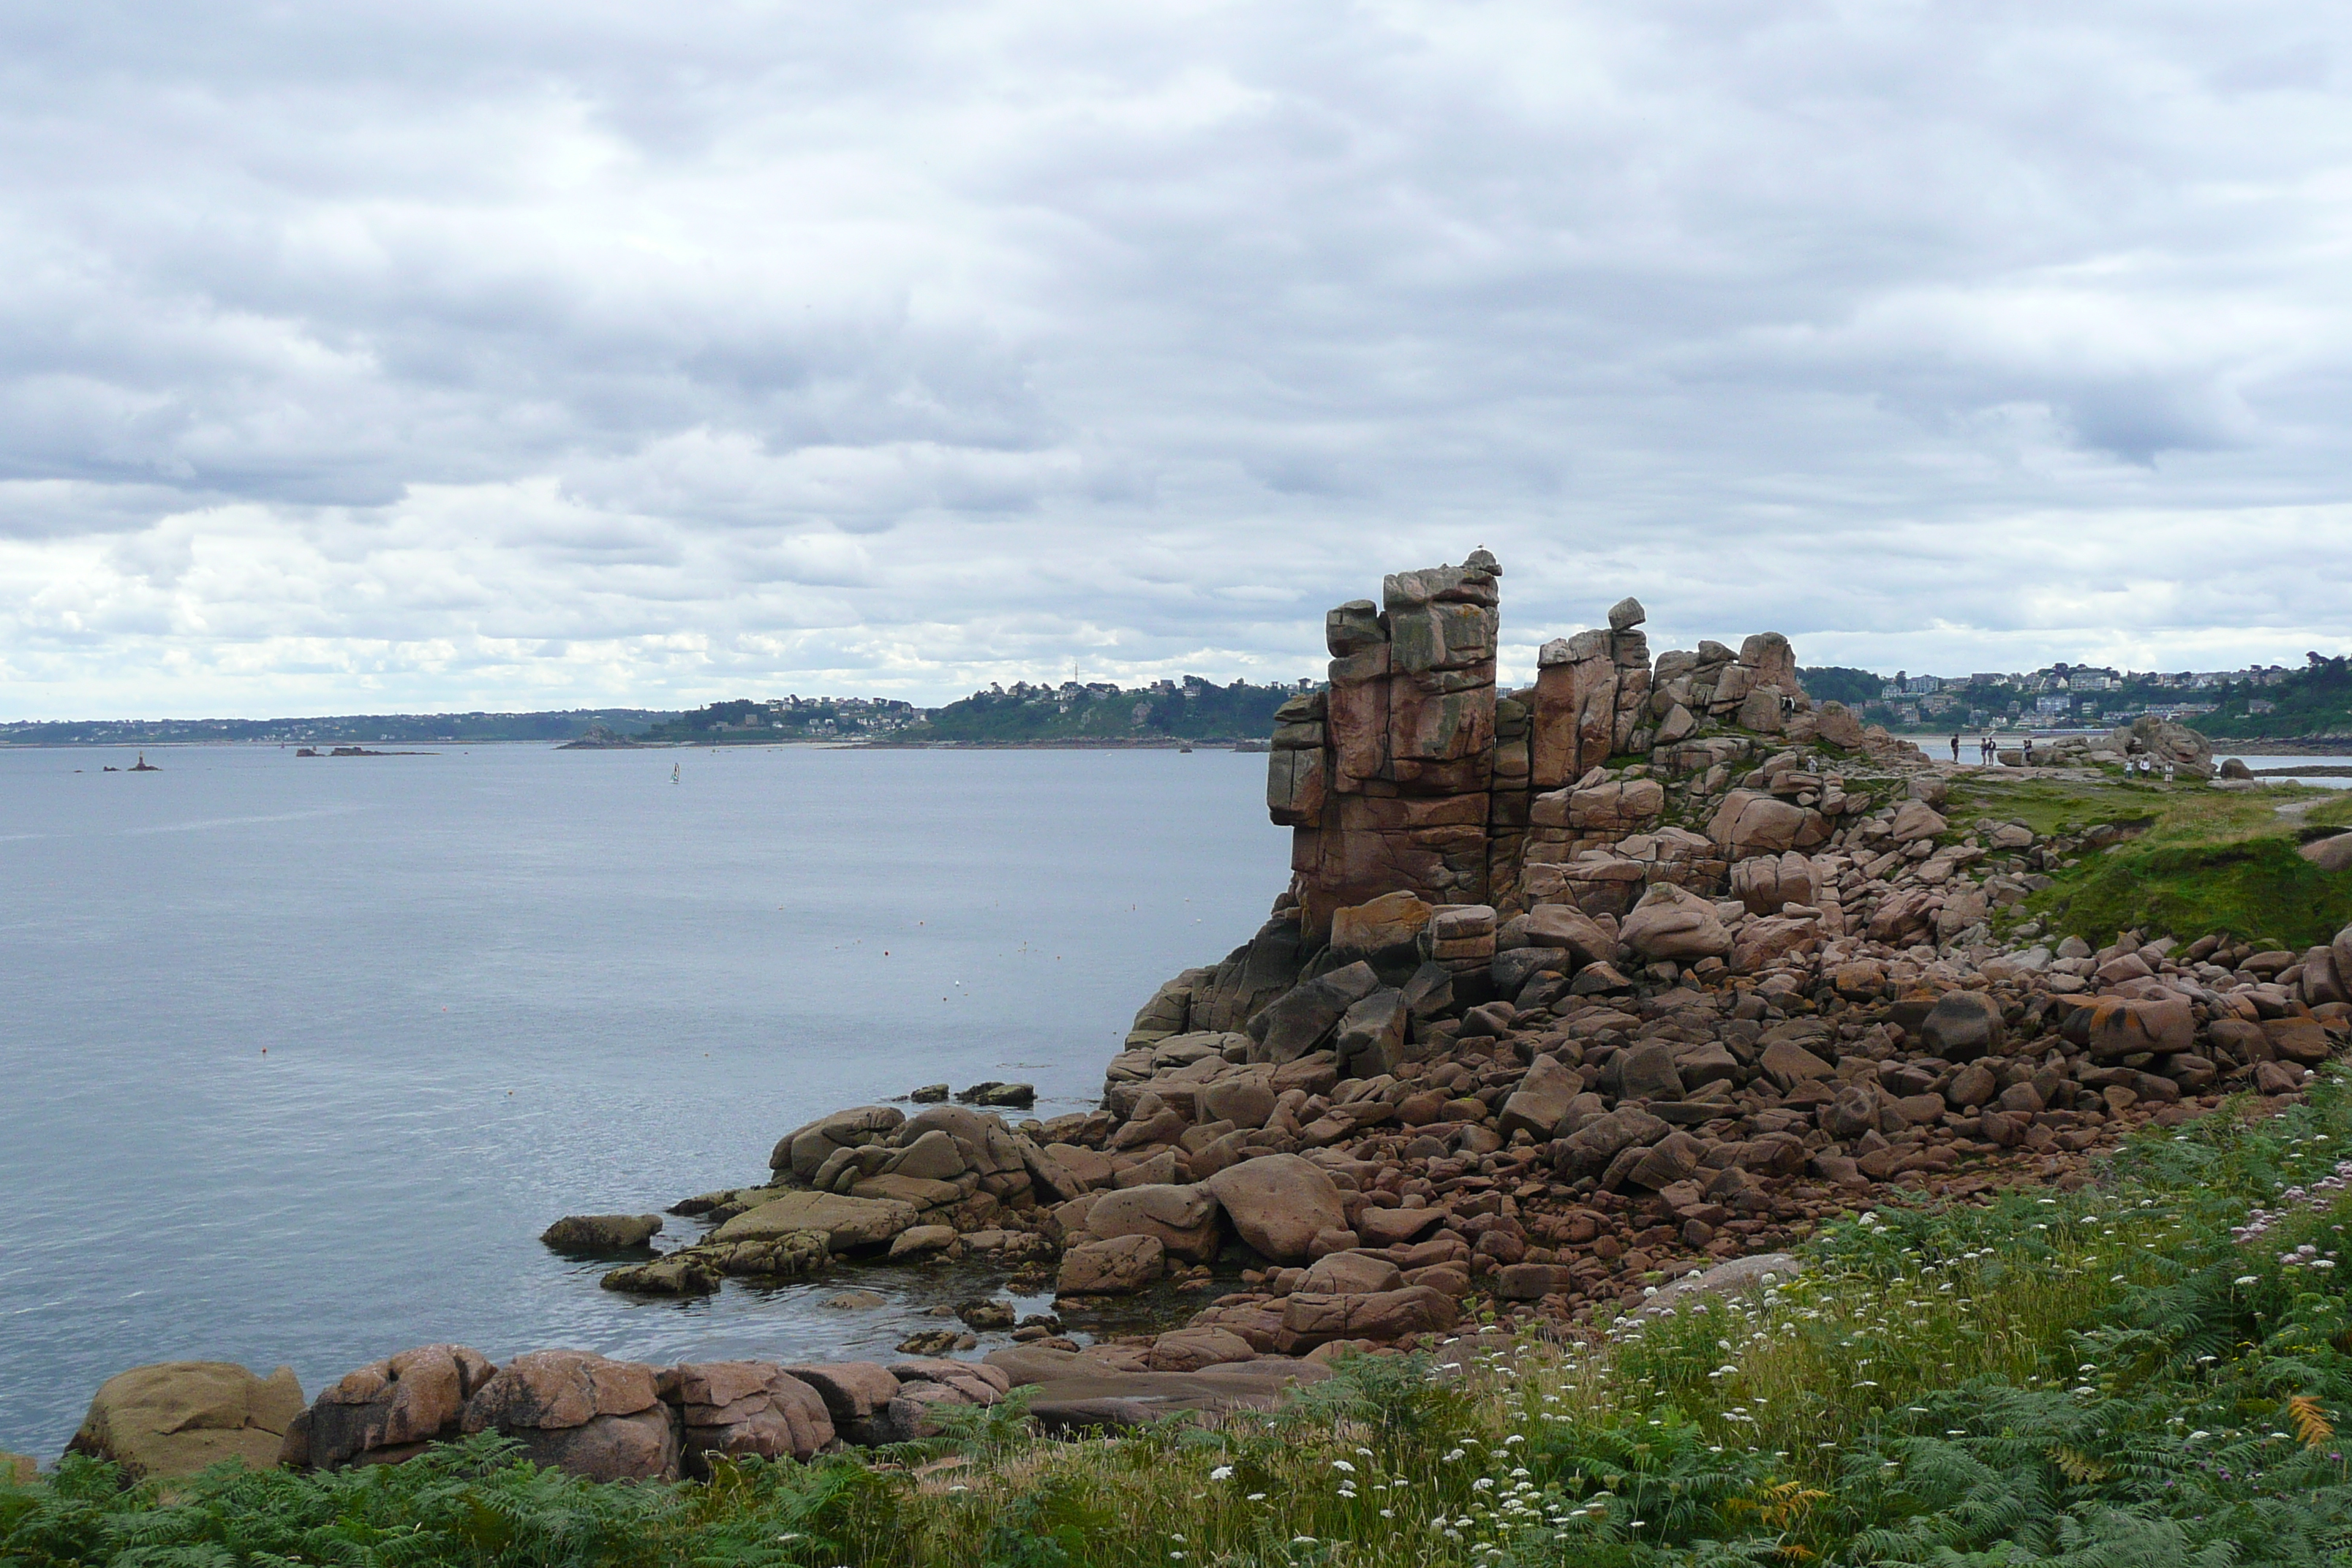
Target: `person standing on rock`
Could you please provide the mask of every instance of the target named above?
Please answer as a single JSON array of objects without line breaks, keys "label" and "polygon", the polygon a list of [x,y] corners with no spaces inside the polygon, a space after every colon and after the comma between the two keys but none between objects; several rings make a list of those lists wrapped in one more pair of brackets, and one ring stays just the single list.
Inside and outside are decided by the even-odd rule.
[{"label": "person standing on rock", "polygon": [[1961,736],[1956,731],[1951,738],[1950,745],[1952,761],[1956,764],[1959,763],[1961,745]]}]

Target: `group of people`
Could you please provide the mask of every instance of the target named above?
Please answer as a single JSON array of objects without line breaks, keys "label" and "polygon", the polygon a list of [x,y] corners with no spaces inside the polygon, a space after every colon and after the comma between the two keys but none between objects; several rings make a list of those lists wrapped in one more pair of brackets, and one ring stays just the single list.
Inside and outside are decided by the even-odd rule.
[{"label": "group of people", "polygon": [[[2159,771],[2164,782],[2168,784],[2174,781],[2176,764],[2169,757],[2159,759],[2145,752],[2126,758],[2126,776],[2152,783]],[[1979,744],[1980,765],[1990,767],[1995,764],[1998,755],[1998,744],[1990,735],[1980,737]],[[1957,731],[1951,738],[1951,756],[1955,764],[1960,761],[1963,739]],[[2033,761],[2030,740],[2024,743],[2024,762],[2031,766]]]}]

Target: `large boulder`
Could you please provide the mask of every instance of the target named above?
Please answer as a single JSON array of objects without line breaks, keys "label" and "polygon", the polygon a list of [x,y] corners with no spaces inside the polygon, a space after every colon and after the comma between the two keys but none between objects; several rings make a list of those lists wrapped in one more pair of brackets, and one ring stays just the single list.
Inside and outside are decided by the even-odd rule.
[{"label": "large boulder", "polygon": [[676,1479],[681,1454],[675,1414],[662,1402],[654,1369],[580,1351],[551,1350],[520,1355],[497,1373],[467,1401],[460,1425],[467,1435],[494,1430],[519,1442],[531,1461],[594,1480]]},{"label": "large boulder", "polygon": [[1405,1286],[1399,1289],[1365,1294],[1328,1294],[1297,1291],[1284,1299],[1282,1325],[1294,1337],[1296,1348],[1306,1349],[1339,1339],[1363,1339],[1384,1342],[1410,1333],[1449,1331],[1459,1320],[1459,1309],[1452,1298],[1428,1286]]},{"label": "large boulder", "polygon": [[1804,1269],[1803,1261],[1790,1253],[1764,1253],[1734,1259],[1686,1276],[1663,1288],[1633,1314],[1636,1321],[1674,1313],[1696,1297],[1734,1293],[1759,1294],[1794,1279]]},{"label": "large boulder", "polygon": [[710,1456],[753,1456],[770,1461],[787,1458],[804,1462],[835,1440],[835,1429],[824,1400],[810,1384],[773,1363],[751,1360],[678,1364],[661,1373],[657,1391],[678,1412],[683,1458],[688,1468],[696,1475],[708,1475]]},{"label": "large boulder", "polygon": [[1860,718],[1840,701],[1831,700],[1820,703],[1813,715],[1815,738],[1820,742],[1847,751],[1860,750],[1864,745],[1864,731]]},{"label": "large boulder", "polygon": [[1292,1384],[1328,1378],[1330,1369],[1313,1362],[1277,1356],[1261,1356],[1252,1361],[1206,1366],[1197,1371],[1075,1373],[1037,1383],[1029,1414],[1050,1435],[1149,1426],[1186,1412],[1213,1418],[1243,1411],[1273,1409]]},{"label": "large boulder", "polygon": [[1107,1240],[1089,1241],[1067,1249],[1063,1258],[1056,1283],[1057,1292],[1066,1295],[1129,1294],[1146,1289],[1160,1278],[1165,1268],[1165,1247],[1154,1235],[1131,1234]]},{"label": "large boulder", "polygon": [[1253,1042],[1249,1055],[1253,1061],[1279,1064],[1293,1061],[1324,1045],[1351,1007],[1381,988],[1380,974],[1368,963],[1359,961],[1294,987],[1249,1019],[1245,1029]]},{"label": "large boulder", "polygon": [[594,1253],[623,1251],[645,1246],[664,1228],[660,1215],[569,1215],[560,1219],[541,1235],[540,1241],[550,1247],[567,1252]]},{"label": "large boulder", "polygon": [[1605,1169],[1624,1150],[1655,1144],[1672,1131],[1668,1123],[1635,1106],[1622,1106],[1581,1126],[1555,1145],[1559,1167],[1571,1175],[1592,1173]]},{"label": "large boulder", "polygon": [[1410,891],[1394,891],[1360,905],[1340,908],[1333,912],[1329,943],[1333,953],[1370,961],[1381,968],[1400,963],[1408,973],[1417,962],[1419,938],[1434,912],[1434,907]]},{"label": "large boulder", "polygon": [[1195,1096],[1202,1121],[1231,1121],[1238,1129],[1262,1129],[1273,1112],[1278,1097],[1272,1089],[1270,1073],[1263,1067],[1219,1079],[1202,1088]]},{"label": "large boulder", "polygon": [[2005,1035],[2002,1011],[1996,1000],[1983,993],[1962,991],[1947,994],[1930,1009],[1919,1028],[1926,1054],[1957,1063],[2001,1053]]},{"label": "large boulder", "polygon": [[1805,952],[1820,944],[1822,930],[1818,916],[1808,915],[1778,915],[1748,921],[1739,930],[1728,959],[1729,966],[1738,973],[1752,973],[1770,966],[1789,954]]},{"label": "large boulder", "polygon": [[1318,1232],[1347,1229],[1346,1209],[1336,1184],[1322,1169],[1297,1154],[1268,1154],[1242,1162],[1212,1174],[1203,1184],[1223,1207],[1240,1237],[1264,1257],[1284,1264],[1307,1261],[1310,1243]]},{"label": "large boulder", "polygon": [[1576,965],[1608,961],[1615,956],[1616,938],[1611,931],[1573,904],[1542,904],[1529,910],[1521,920],[1521,939],[1528,946],[1559,949],[1568,952]]},{"label": "large boulder", "polygon": [[1204,1186],[1148,1184],[1103,1194],[1095,1198],[1087,1212],[1086,1229],[1091,1237],[1102,1240],[1139,1235],[1156,1237],[1170,1255],[1192,1262],[1206,1262],[1215,1258],[1221,1240],[1220,1212],[1218,1202]]},{"label": "large boulder", "polygon": [[1157,1372],[1193,1372],[1208,1366],[1231,1364],[1256,1360],[1258,1353],[1247,1342],[1229,1331],[1212,1326],[1180,1329],[1157,1336],[1146,1359],[1149,1369]]},{"label": "large boulder", "polygon": [[1819,814],[1761,792],[1740,789],[1729,792],[1710,820],[1706,835],[1735,860],[1762,854],[1779,855],[1792,849],[1807,848],[1826,839],[1829,830],[1827,820]]},{"label": "large boulder", "polygon": [[1888,837],[1896,845],[1906,845],[1923,839],[1929,839],[1944,834],[1948,828],[1948,820],[1924,800],[1913,799],[1903,802],[1896,811],[1890,825]]},{"label": "large boulder", "polygon": [[1342,1071],[1349,1076],[1372,1077],[1392,1073],[1409,1058],[1407,1038],[1410,1015],[1400,988],[1381,988],[1351,1005],[1339,1021],[1332,1046]]},{"label": "large boulder", "polygon": [[1601,1073],[1601,1080],[1622,1100],[1679,1100],[1687,1086],[1682,1080],[1682,1068],[1675,1061],[1675,1048],[1661,1039],[1646,1039],[1617,1052]]},{"label": "large boulder", "polygon": [[802,1181],[812,1180],[828,1159],[841,1149],[863,1147],[888,1142],[905,1120],[904,1113],[890,1106],[870,1106],[847,1109],[818,1119],[785,1135],[772,1151],[770,1168],[780,1173],[788,1169]]},{"label": "large boulder", "polygon": [[827,1193],[793,1191],[726,1221],[710,1238],[715,1243],[779,1239],[797,1232],[814,1232],[825,1235],[830,1249],[836,1254],[887,1247],[898,1234],[918,1223],[919,1212],[910,1203],[887,1198],[863,1198]]},{"label": "large boulder", "polygon": [[2130,731],[2131,740],[2160,761],[2168,761],[2190,778],[2204,779],[2212,775],[2210,742],[2202,733],[2175,721],[2146,714],[2134,721]]},{"label": "large boulder", "polygon": [[444,1343],[411,1349],[354,1371],[330,1386],[287,1429],[279,1460],[299,1468],[334,1468],[352,1465],[398,1462],[419,1453],[428,1444],[459,1436],[465,1405],[497,1372],[488,1359],[467,1347]]},{"label": "large boulder", "polygon": [[2263,1020],[2260,1026],[2276,1059],[2313,1068],[2326,1060],[2333,1049],[2327,1032],[2315,1018],[2296,1015],[2279,1018]]},{"label": "large boulder", "polygon": [[1621,926],[1620,939],[1649,961],[1682,961],[1724,956],[1733,949],[1733,939],[1710,901],[1672,882],[1653,884]]},{"label": "large boulder", "polygon": [[1312,1293],[1337,1294],[1370,1294],[1402,1288],[1402,1270],[1392,1262],[1359,1249],[1331,1253],[1311,1264],[1297,1289]]},{"label": "large boulder", "polygon": [[1570,1103],[1585,1088],[1582,1074],[1550,1055],[1538,1055],[1530,1065],[1517,1089],[1504,1102],[1496,1128],[1507,1139],[1513,1131],[1525,1128],[1537,1141],[1548,1140],[1568,1111]]},{"label": "large boulder", "polygon": [[2140,1053],[2168,1056],[2194,1051],[2197,1023],[2189,999],[2177,996],[2157,1001],[2101,996],[2081,1017],[2082,1042],[2095,1060],[2112,1060]]},{"label": "large boulder", "polygon": [[1811,859],[1791,850],[1779,856],[1754,856],[1736,863],[1731,871],[1731,892],[1753,915],[1776,917],[1785,904],[1813,905],[1818,890]]},{"label": "large boulder", "polygon": [[1000,1116],[953,1105],[934,1105],[914,1114],[895,1132],[894,1139],[907,1152],[895,1158],[892,1169],[899,1169],[895,1161],[908,1159],[929,1139],[931,1150],[939,1147],[934,1134],[941,1134],[952,1144],[964,1171],[988,1178],[1022,1173],[1027,1166],[1031,1142],[1011,1129]]},{"label": "large boulder", "polygon": [[899,1380],[880,1363],[866,1362],[789,1364],[780,1370],[816,1392],[836,1430],[850,1430],[874,1419],[899,1394]]},{"label": "large boulder", "polygon": [[264,1378],[237,1364],[220,1362],[177,1362],[138,1366],[107,1380],[98,1391],[67,1451],[116,1462],[132,1478],[187,1476],[225,1461],[240,1461],[256,1469],[276,1466],[287,1430],[304,1408],[300,1390],[292,1370],[281,1366]]}]

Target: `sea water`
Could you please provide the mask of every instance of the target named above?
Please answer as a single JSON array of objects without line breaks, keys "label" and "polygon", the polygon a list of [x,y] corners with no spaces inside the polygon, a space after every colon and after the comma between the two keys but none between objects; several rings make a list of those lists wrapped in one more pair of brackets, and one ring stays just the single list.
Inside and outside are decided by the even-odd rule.
[{"label": "sea water", "polygon": [[[1091,1107],[1132,1015],[1161,981],[1245,941],[1287,879],[1286,837],[1263,813],[1264,757],[1217,751],[945,752],[809,748],[571,752],[516,745],[413,756],[304,758],[270,747],[151,751],[158,773],[129,773],[132,752],[84,749],[0,752],[0,1447],[53,1458],[105,1377],[140,1363],[196,1358],[295,1367],[307,1392],[394,1350],[452,1340],[497,1358],[572,1345],[635,1359],[884,1355],[938,1307],[988,1283],[958,1269],[872,1268],[682,1303],[601,1291],[602,1268],[550,1253],[536,1236],[565,1213],[656,1212],[685,1194],[765,1180],[771,1145],[806,1119],[936,1082],[1033,1081],[1043,1115]],[[822,1306],[849,1285],[884,1292],[879,1310]],[[699,1233],[672,1217],[665,1245]]]}]

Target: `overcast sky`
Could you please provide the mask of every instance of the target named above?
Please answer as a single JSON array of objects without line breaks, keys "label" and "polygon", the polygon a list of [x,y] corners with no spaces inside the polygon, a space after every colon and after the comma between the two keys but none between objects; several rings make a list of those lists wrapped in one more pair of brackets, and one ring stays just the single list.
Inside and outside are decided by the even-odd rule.
[{"label": "overcast sky", "polygon": [[2352,14],[2312,4],[0,4],[0,718],[685,704],[729,695],[871,691],[939,701],[995,679],[1293,678],[1320,671],[1322,611],[1396,571],[1490,548],[1503,560],[1507,677],[1628,592],[1647,603],[1655,647],[1780,628],[1807,662],[1955,672],[2074,659],[2200,668],[2352,649]]}]

